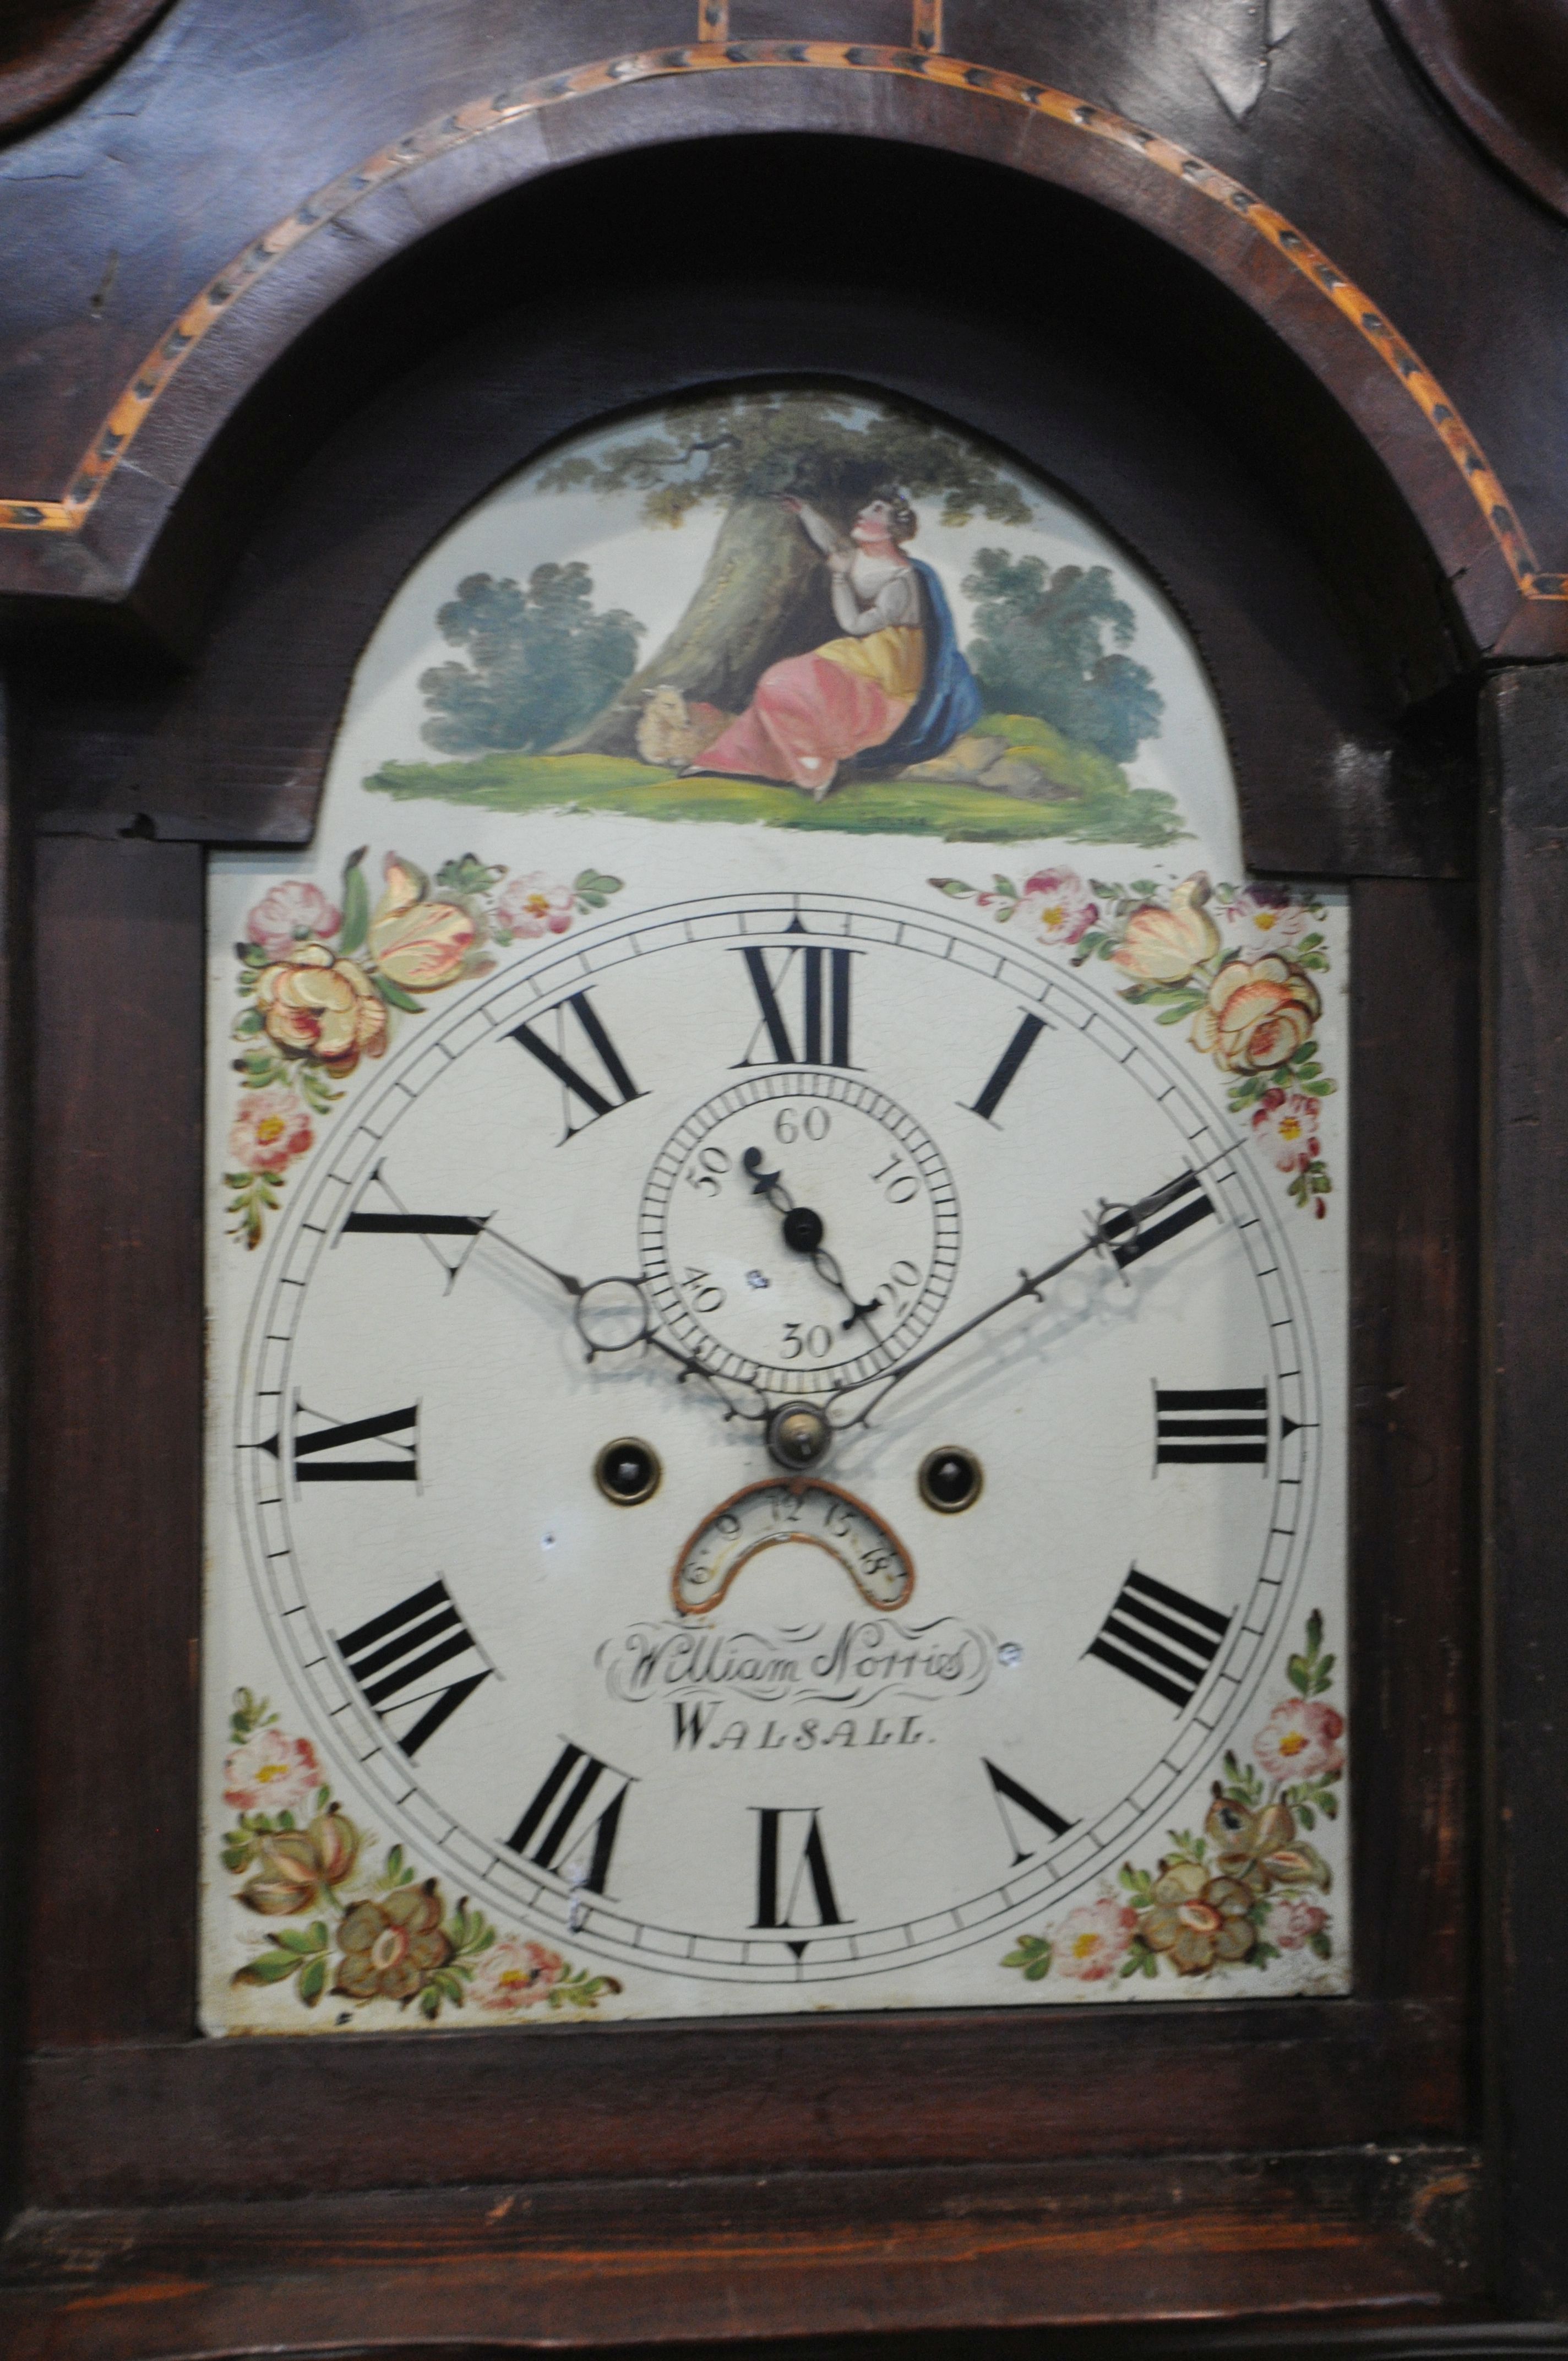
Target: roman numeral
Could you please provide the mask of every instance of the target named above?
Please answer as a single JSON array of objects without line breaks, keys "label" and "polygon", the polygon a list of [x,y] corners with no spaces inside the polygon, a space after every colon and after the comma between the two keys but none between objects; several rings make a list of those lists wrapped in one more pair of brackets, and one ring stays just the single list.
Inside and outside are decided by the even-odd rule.
[{"label": "roman numeral", "polygon": [[[318,1482],[418,1481],[417,1439],[418,1404],[338,1424],[303,1404],[296,1393],[288,1434],[280,1431],[259,1446],[279,1459],[287,1452],[295,1483]],[[390,1438],[397,1456],[362,1455],[358,1446]],[[306,1433],[299,1429],[301,1416],[324,1421],[319,1428]]]},{"label": "roman numeral", "polygon": [[1156,1465],[1266,1465],[1268,1454],[1267,1389],[1168,1389],[1156,1387]]},{"label": "roman numeral", "polygon": [[[646,1093],[638,1090],[586,990],[572,994],[544,1015],[554,1018],[554,1047],[526,1020],[511,1029],[510,1036],[536,1059],[560,1083],[565,1126],[560,1145],[596,1121]],[[607,1088],[590,1079],[566,1058],[567,1011],[591,1049]],[[589,1111],[585,1121],[573,1123],[573,1098]]]},{"label": "roman numeral", "polygon": [[[775,977],[765,950],[747,946],[740,951],[762,1015],[740,1066],[771,1062],[850,1067],[851,961],[864,954],[846,948],[802,945],[785,951]],[[799,1050],[780,996],[787,989],[792,1000],[799,989]],[[755,1054],[765,1036],[769,1047],[765,1057]]]},{"label": "roman numeral", "polygon": [[1123,1240],[1112,1246],[1113,1259],[1123,1268],[1171,1240],[1201,1220],[1215,1215],[1215,1208],[1195,1175],[1187,1172],[1146,1201],[1138,1223],[1127,1210],[1109,1213],[1101,1224],[1101,1235],[1109,1241]]},{"label": "roman numeral", "polygon": [[[538,1866],[595,1894],[604,1894],[625,1800],[633,1781],[567,1741],[506,1842],[509,1849]],[[609,1780],[597,1809],[589,1809],[601,1780]],[[591,1840],[592,1850],[585,1870],[582,1861],[581,1844]],[[579,1850],[563,1869],[562,1856],[572,1844]]]},{"label": "roman numeral", "polygon": [[[416,1237],[443,1270],[450,1291],[478,1239],[483,1235],[490,1216],[477,1217],[455,1213],[420,1213],[407,1208],[385,1178],[379,1163],[367,1177],[333,1241],[334,1250],[346,1235],[397,1235]],[[452,1258],[432,1241],[442,1238],[464,1239],[468,1243]],[[364,1202],[373,1193],[377,1202]]]},{"label": "roman numeral", "polygon": [[[411,1760],[493,1671],[469,1632],[443,1580],[439,1579],[334,1642],[340,1655],[370,1706]],[[431,1675],[466,1654],[478,1659],[481,1669],[443,1682],[432,1682]],[[400,1730],[389,1717],[421,1706],[426,1709]]]},{"label": "roman numeral", "polygon": [[[829,1927],[845,1923],[838,1905],[816,1808],[755,1807],[758,1824],[757,1915],[753,1925],[759,1929],[788,1929],[803,1923]],[[803,1902],[808,1885],[816,1920],[800,1921],[794,1914]],[[799,1959],[806,1948],[806,1940],[788,1945]]]},{"label": "roman numeral", "polygon": [[1186,1708],[1213,1663],[1233,1619],[1135,1569],[1131,1571],[1098,1635],[1086,1651],[1182,1708]]},{"label": "roman numeral", "polygon": [[1040,1033],[1047,1028],[1046,1019],[1025,1013],[975,1102],[968,1103],[970,1110],[988,1122],[993,1121],[996,1109],[1014,1082]]},{"label": "roman numeral", "polygon": [[1007,1808],[1009,1804],[1027,1814],[1057,1838],[1064,1837],[1075,1823],[1061,1816],[1008,1773],[982,1758],[1007,1839],[1014,1849],[1014,1866],[1031,1857],[1030,1850],[1019,1844],[1017,1830]]}]

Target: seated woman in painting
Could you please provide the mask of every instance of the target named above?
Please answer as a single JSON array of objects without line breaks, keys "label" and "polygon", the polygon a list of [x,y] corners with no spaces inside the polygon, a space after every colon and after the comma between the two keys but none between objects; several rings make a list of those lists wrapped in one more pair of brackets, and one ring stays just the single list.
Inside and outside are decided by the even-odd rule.
[{"label": "seated woman in painting", "polygon": [[762,674],[751,704],[703,752],[699,769],[790,783],[820,800],[831,787],[841,765],[875,749],[877,769],[897,769],[937,755],[974,722],[981,710],[981,695],[957,642],[949,608],[933,568],[905,553],[918,526],[916,512],[903,495],[890,489],[871,499],[856,516],[848,541],[817,511],[794,495],[785,500],[828,565],[833,609],[843,633],[805,654],[776,662]]}]

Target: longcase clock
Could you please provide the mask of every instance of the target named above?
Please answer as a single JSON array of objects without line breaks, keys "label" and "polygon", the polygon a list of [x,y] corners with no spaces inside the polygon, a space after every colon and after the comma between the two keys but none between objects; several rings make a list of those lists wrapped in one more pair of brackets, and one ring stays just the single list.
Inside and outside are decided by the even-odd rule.
[{"label": "longcase clock", "polygon": [[[1530,412],[1562,313],[1560,228],[1438,113],[1381,18],[1329,5],[1248,30],[1193,3],[1175,49],[1058,6],[780,6],[641,0],[499,18],[443,0],[409,28],[181,0],[95,93],[0,158],[0,202],[36,208],[51,263],[18,247],[1,518],[15,812],[8,1054],[21,1571],[8,1629],[16,2210],[0,2271],[7,2350],[111,2361],[209,2353],[609,2348],[1112,2333],[1135,2350],[1393,2334],[1446,2350],[1562,2309],[1563,2243],[1541,2164],[1555,2097],[1552,1538],[1560,1476],[1553,1301],[1564,496]],[[1453,327],[1504,310],[1507,370]]]}]

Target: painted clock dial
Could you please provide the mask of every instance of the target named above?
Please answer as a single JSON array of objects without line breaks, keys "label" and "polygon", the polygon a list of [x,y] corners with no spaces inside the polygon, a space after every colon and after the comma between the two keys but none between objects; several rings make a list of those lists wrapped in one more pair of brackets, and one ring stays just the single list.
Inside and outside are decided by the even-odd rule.
[{"label": "painted clock dial", "polygon": [[[965,445],[965,498],[990,523],[938,527],[920,496],[952,456],[923,420],[805,394],[722,398],[727,430],[795,470],[784,499],[689,478],[692,544],[673,580],[609,432],[494,497],[410,578],[362,665],[308,858],[227,857],[214,874],[214,1384],[207,1642],[213,1867],[205,1909],[208,2027],[305,2030],[784,2009],[1231,1996],[1344,1987],[1343,1631],[1343,1216],[1335,1064],[1346,951],[1341,910],[1310,892],[1246,883],[1211,694],[1173,617],[1093,528],[1000,457]],[[787,555],[802,587],[740,696],[711,701],[691,633],[745,530]],[[679,468],[693,419],[656,421]],[[662,640],[650,679],[633,672],[642,629]],[[867,478],[842,491],[857,436]]]}]

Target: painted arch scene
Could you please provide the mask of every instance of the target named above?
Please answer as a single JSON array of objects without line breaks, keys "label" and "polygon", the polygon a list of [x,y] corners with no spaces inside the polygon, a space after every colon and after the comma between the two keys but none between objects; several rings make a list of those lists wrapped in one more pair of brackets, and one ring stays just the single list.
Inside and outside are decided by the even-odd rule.
[{"label": "painted arch scene", "polygon": [[443,800],[510,813],[579,812],[985,842],[1041,841],[1171,847],[1234,811],[1223,734],[1190,642],[1160,594],[1099,525],[1004,456],[942,421],[858,393],[791,389],[736,391],[670,405],[565,444],[496,490],[443,539],[408,578],[378,635],[374,681],[361,680],[350,752],[367,788],[396,799]]}]

